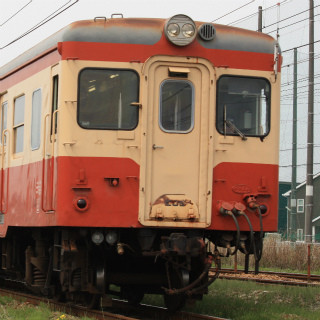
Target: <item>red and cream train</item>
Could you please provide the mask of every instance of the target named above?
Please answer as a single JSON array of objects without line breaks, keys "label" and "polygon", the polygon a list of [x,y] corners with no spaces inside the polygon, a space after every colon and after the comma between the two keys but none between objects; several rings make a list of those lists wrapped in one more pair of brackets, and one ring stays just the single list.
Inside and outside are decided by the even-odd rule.
[{"label": "red and cream train", "polygon": [[169,19],[98,18],[72,23],[0,69],[1,141],[0,213],[1,275],[25,281],[36,291],[90,304],[110,290],[110,284],[120,287],[122,296],[135,303],[139,302],[145,293],[163,293],[167,307],[179,309],[187,298],[201,298],[212,280],[207,273],[212,263],[219,264],[219,247],[226,247],[227,255],[239,249],[247,255],[254,254],[257,263],[260,257],[263,232],[277,231],[278,163],[280,62],[277,41],[261,33],[209,23],[196,22],[184,15],[177,15]]}]

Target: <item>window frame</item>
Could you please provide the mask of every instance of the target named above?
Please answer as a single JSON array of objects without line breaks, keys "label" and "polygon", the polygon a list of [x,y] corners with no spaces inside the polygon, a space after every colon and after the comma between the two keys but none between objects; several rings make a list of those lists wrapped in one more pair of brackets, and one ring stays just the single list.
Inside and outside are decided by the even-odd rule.
[{"label": "window frame", "polygon": [[[42,92],[41,88],[37,88],[39,89],[34,90],[32,94],[32,98],[31,119],[31,134],[30,141],[31,149],[32,151],[37,150],[40,148],[41,142],[41,124],[42,104]],[[39,109],[35,110],[35,99],[34,97],[37,92],[40,92],[40,102]],[[34,134],[37,136],[36,141],[34,141]],[[35,145],[33,145],[33,141],[34,142],[38,143]],[[34,121],[37,121],[37,125],[35,125]],[[38,111],[37,112],[37,113],[34,112]]]},{"label": "window frame", "polygon": [[[193,83],[189,80],[183,79],[166,79],[161,82],[160,87],[159,94],[158,123],[161,130],[166,133],[181,134],[185,134],[189,133],[194,130],[195,120],[195,87]],[[191,97],[192,101],[191,108],[191,119],[190,128],[187,130],[169,130],[164,128],[162,124],[161,118],[162,112],[162,89],[166,82],[167,83],[169,82],[181,82],[187,83],[190,85],[191,89]]]},{"label": "window frame", "polygon": [[[14,144],[13,153],[16,154],[22,153],[24,150],[24,138],[25,134],[24,130],[25,122],[25,112],[26,102],[26,98],[25,94],[22,94],[14,98],[13,126],[12,125],[13,135],[13,140]],[[21,98],[24,97],[23,112],[23,122],[19,122],[17,124],[15,120],[16,112],[16,100]],[[23,129],[22,138],[22,150],[17,151],[17,133],[19,128],[21,128]]]},{"label": "window frame", "polygon": [[[304,199],[297,199],[297,213],[304,213]],[[299,210],[299,207],[302,207],[302,210]],[[299,202],[302,202],[302,204],[299,204]]]},{"label": "window frame", "polygon": [[80,117],[80,80],[81,74],[87,70],[104,71],[127,71],[135,73],[137,77],[137,100],[139,100],[139,101],[132,101],[136,103],[140,102],[140,75],[139,74],[136,70],[127,68],[104,68],[90,67],[86,67],[82,69],[81,69],[78,74],[77,89],[77,122],[79,126],[83,129],[88,130],[97,130],[118,131],[132,131],[136,129],[139,124],[139,119],[140,115],[139,108],[138,106],[132,106],[132,108],[136,108],[136,121],[135,125],[131,128],[111,128],[89,127],[84,127],[80,122],[79,115]]},{"label": "window frame", "polygon": [[[57,112],[56,114],[55,111],[58,110],[59,104],[59,75],[57,74],[53,76],[52,77],[52,92],[51,111],[51,127],[50,131],[51,137],[53,134],[57,134],[58,118]],[[55,124],[54,133],[53,130],[53,122]],[[54,115],[55,117],[55,122],[54,119]]]},{"label": "window frame", "polygon": [[[219,84],[222,78],[235,78],[263,80],[268,84],[269,88],[269,103],[267,107],[266,113],[266,120],[268,124],[268,129],[265,134],[261,135],[248,134],[244,132],[244,135],[249,138],[258,138],[263,139],[270,134],[271,128],[271,119],[272,105],[271,107],[272,87],[270,81],[266,78],[262,77],[258,77],[243,75],[236,75],[222,74],[218,79],[216,83],[216,129],[219,134],[229,136],[239,136],[239,134],[238,133],[228,132],[224,132],[224,130],[220,130],[219,125],[219,92],[220,92],[219,88]],[[237,128],[240,129],[241,132],[241,128]],[[223,126],[224,128],[224,123]]]}]

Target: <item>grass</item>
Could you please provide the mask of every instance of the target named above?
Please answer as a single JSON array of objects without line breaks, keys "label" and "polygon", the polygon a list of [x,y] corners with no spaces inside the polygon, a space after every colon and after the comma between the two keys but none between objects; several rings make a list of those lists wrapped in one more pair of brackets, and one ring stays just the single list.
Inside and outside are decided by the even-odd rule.
[{"label": "grass", "polygon": [[[187,305],[184,309],[187,311],[217,316],[235,320],[243,320],[296,319],[307,320],[320,319],[320,290],[316,287],[293,287],[257,284],[252,282],[219,279],[210,287],[209,294],[204,296],[203,300],[193,305]],[[277,271],[303,273],[307,273],[307,245],[303,243],[293,243],[282,241],[276,236],[270,235],[265,238],[263,254],[260,266],[260,271]],[[79,320],[80,318],[70,316],[60,312],[52,312],[45,304],[36,307],[26,303],[18,302],[7,297],[0,297],[0,320],[39,320]],[[320,245],[312,244],[311,249],[311,273],[320,275]],[[142,303],[164,306],[162,297],[157,295],[146,295]],[[223,267],[234,267],[234,258],[222,259]],[[244,254],[237,254],[238,270],[244,267]],[[250,270],[254,269],[254,259],[250,258]],[[89,318],[80,319],[84,320]]]},{"label": "grass", "polygon": [[71,316],[64,313],[60,312],[51,311],[46,304],[40,304],[39,306],[35,306],[27,302],[20,302],[13,299],[9,297],[4,296],[0,296],[0,320],[91,320],[88,318],[80,318]]},{"label": "grass", "polygon": [[[320,292],[318,287],[296,287],[282,286],[258,284],[253,282],[232,280],[218,279],[211,286],[208,294],[204,296],[203,300],[186,306],[183,310],[191,312],[212,315],[234,320],[276,320],[280,319],[309,320],[316,320],[320,319]],[[81,319],[59,312],[54,312],[49,309],[47,305],[33,306],[26,302],[19,302],[7,297],[0,297],[0,320],[79,320]],[[163,300],[161,296],[155,295],[146,295],[142,303],[163,306]],[[87,318],[81,318],[83,320],[90,320]]]},{"label": "grass", "polygon": [[[205,296],[203,300],[198,302],[194,305],[184,307],[186,311],[217,316],[234,320],[254,320],[287,319],[316,320],[320,319],[320,293],[318,288],[312,287],[298,287],[300,288],[293,287],[269,285],[257,284],[252,282],[218,279],[210,288],[209,294]],[[163,305],[161,297],[147,296],[143,302],[152,304]]]},{"label": "grass", "polygon": [[[275,234],[269,234],[264,240],[263,254],[260,263],[260,271],[273,271],[299,273],[307,273],[308,263],[308,251],[307,244],[305,243],[283,241]],[[311,253],[310,257],[311,261],[311,273],[316,274],[320,274],[320,244],[311,244]],[[222,258],[222,263],[223,267],[234,268],[234,257],[229,258]],[[237,257],[238,270],[244,267],[244,255],[238,252]],[[250,263],[250,269],[254,270],[254,258],[251,256]]]}]

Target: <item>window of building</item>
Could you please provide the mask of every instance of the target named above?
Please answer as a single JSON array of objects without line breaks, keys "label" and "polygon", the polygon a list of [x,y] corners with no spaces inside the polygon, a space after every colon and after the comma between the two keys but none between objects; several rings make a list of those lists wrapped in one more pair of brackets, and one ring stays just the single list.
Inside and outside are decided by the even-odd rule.
[{"label": "window of building", "polygon": [[14,143],[14,153],[18,153],[23,151],[24,130],[24,121],[25,101],[25,96],[23,95],[15,99],[14,104],[14,121],[13,125]]},{"label": "window of building", "polygon": [[297,241],[304,241],[303,229],[297,229]]},{"label": "window of building", "polygon": [[2,139],[4,140],[4,145],[6,145],[6,135],[5,135],[2,137],[3,131],[7,129],[7,121],[8,103],[6,102],[4,102],[1,107],[1,133],[0,144],[2,144]]},{"label": "window of building", "polygon": [[78,104],[78,123],[82,128],[93,129],[133,130],[138,123],[138,107],[130,104],[139,102],[139,78],[137,73],[132,70],[106,69],[93,69],[89,68],[81,71],[79,75]]},{"label": "window of building", "polygon": [[265,136],[269,133],[270,127],[270,84],[266,79],[234,76],[223,76],[218,80],[217,97],[217,129],[221,134],[230,135],[239,135],[239,132],[246,136],[253,136],[260,137]]},{"label": "window of building", "polygon": [[297,212],[299,213],[303,213],[304,211],[304,199],[297,199]]},{"label": "window of building", "polygon": [[31,131],[31,150],[35,150],[39,149],[40,145],[41,124],[41,114],[42,98],[41,89],[39,89],[33,92],[32,101],[32,110]]},{"label": "window of building", "polygon": [[179,133],[185,133],[189,132],[193,129],[194,123],[194,88],[191,82],[183,80],[166,80],[161,84],[160,93],[160,107],[159,124],[162,130],[166,132]]}]

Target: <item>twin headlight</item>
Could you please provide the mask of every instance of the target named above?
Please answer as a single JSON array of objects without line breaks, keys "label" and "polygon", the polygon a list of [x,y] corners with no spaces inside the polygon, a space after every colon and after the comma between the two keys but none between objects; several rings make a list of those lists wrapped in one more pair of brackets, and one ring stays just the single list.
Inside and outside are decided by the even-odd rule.
[{"label": "twin headlight", "polygon": [[196,25],[193,20],[189,17],[185,15],[179,14],[181,15],[176,15],[172,17],[166,22],[164,30],[167,38],[170,42],[178,46],[185,46],[193,42],[198,33],[200,40],[206,41],[210,41],[214,39],[216,34],[215,28],[212,23],[205,23],[199,26],[198,31]]},{"label": "twin headlight", "polygon": [[196,25],[192,19],[185,15],[175,15],[166,22],[165,27],[165,33],[168,40],[174,44],[180,46],[184,46],[190,44],[195,38],[197,33],[196,30]]}]

